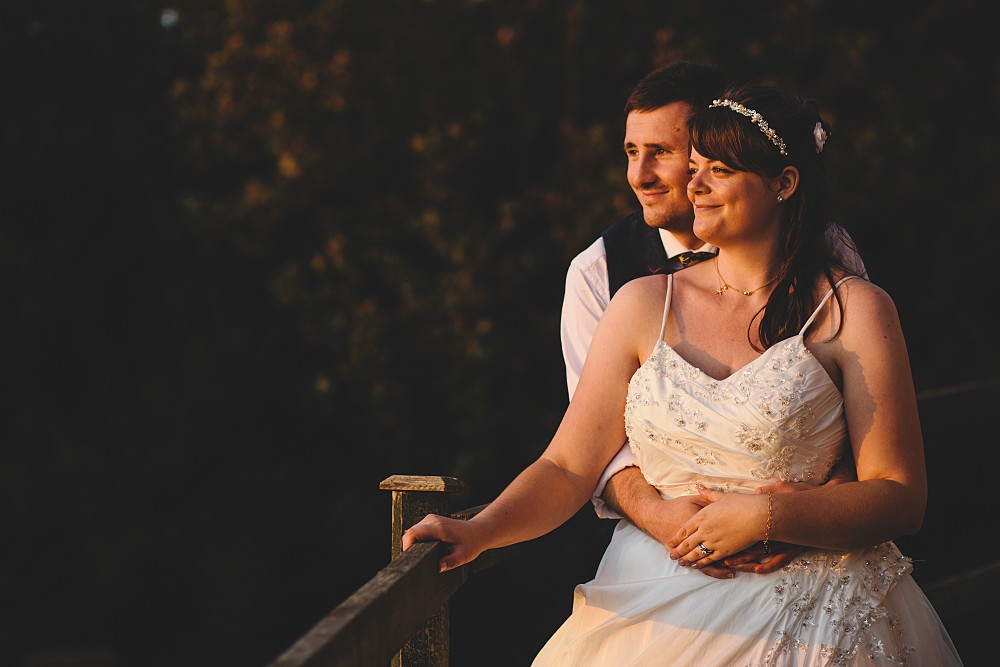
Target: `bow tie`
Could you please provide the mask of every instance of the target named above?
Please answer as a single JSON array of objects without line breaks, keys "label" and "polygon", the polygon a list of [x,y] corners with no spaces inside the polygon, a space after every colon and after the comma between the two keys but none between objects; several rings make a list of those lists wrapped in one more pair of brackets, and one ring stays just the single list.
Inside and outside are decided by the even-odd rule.
[{"label": "bow tie", "polygon": [[700,251],[694,252],[686,251],[670,257],[657,273],[671,273],[715,257],[716,252]]}]

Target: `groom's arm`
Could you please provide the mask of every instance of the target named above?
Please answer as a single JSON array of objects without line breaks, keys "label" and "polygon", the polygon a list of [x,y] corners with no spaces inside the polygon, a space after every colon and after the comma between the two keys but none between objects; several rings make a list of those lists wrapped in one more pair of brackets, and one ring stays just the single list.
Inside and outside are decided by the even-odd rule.
[{"label": "groom's arm", "polygon": [[[647,482],[639,467],[629,466],[618,470],[609,477],[601,492],[601,499],[606,507],[605,512],[613,512],[627,520],[651,537],[664,545],[666,558],[666,543],[683,524],[703,506],[698,496],[682,496],[668,500],[661,497],[656,489]],[[714,578],[725,579],[734,577],[732,569],[720,564],[702,567],[699,571]]]}]

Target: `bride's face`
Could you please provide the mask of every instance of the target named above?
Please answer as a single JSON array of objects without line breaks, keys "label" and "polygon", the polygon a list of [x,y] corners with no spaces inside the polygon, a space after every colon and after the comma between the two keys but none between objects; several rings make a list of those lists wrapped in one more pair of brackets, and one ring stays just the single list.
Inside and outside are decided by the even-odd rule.
[{"label": "bride's face", "polygon": [[770,237],[776,233],[780,221],[779,204],[774,190],[766,179],[756,173],[736,170],[720,161],[706,158],[692,148],[689,161],[689,172],[692,178],[687,187],[687,194],[694,207],[694,233],[700,239],[721,247],[729,240],[752,240],[757,235],[765,234]]}]

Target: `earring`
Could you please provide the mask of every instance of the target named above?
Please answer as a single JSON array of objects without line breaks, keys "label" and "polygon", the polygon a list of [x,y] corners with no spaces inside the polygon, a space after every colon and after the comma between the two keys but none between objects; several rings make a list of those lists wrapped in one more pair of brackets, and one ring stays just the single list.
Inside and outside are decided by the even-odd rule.
[{"label": "earring", "polygon": [[778,194],[777,198],[776,198],[778,203],[782,203],[784,200],[782,196]]}]

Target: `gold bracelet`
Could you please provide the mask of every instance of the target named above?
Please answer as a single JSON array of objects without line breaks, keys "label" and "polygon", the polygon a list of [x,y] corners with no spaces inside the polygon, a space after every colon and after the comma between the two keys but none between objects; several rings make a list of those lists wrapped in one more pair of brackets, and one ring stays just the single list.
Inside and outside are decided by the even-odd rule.
[{"label": "gold bracelet", "polygon": [[768,500],[767,515],[765,531],[765,535],[763,541],[763,551],[764,555],[769,555],[770,551],[769,546],[769,536],[772,525],[772,515],[773,505],[772,494],[768,492]]}]

